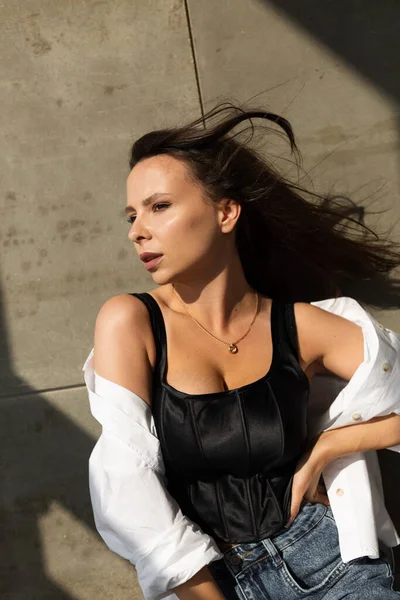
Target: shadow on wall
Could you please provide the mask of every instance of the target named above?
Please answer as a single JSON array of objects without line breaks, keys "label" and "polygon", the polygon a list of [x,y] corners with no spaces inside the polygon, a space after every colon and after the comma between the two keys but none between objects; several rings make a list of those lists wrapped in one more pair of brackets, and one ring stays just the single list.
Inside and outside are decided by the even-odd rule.
[{"label": "shadow on wall", "polygon": [[44,600],[72,600],[71,596],[55,586],[47,577],[38,525],[38,521],[48,510],[52,502],[56,501],[90,527],[94,528],[88,490],[87,461],[94,442],[71,422],[40,397],[35,395],[27,398],[0,399],[1,478],[2,484],[0,521],[2,543],[0,550],[0,595],[3,599],[6,594],[18,594],[18,598],[40,598]]},{"label": "shadow on wall", "polygon": [[95,442],[40,396],[34,395],[28,397],[0,399],[0,431],[1,477],[2,485],[0,523],[1,531],[0,566],[0,597],[4,598],[6,594],[18,594],[17,598],[36,598],[56,600],[72,600],[71,596],[59,589],[47,578],[37,521],[46,514],[52,502],[56,501],[89,527],[94,528],[88,490],[87,461]]},{"label": "shadow on wall", "polygon": [[[93,530],[94,526],[88,488],[88,459],[95,441],[32,389],[13,373],[9,358],[6,327],[3,319],[0,323],[0,379],[2,386],[0,401],[0,479],[1,483],[0,502],[0,597],[8,600],[26,600],[31,597],[43,600],[77,600],[53,583],[47,574],[39,528],[39,521],[48,511],[54,500]],[[19,389],[19,393],[13,397],[4,396],[6,389]],[[4,315],[0,305],[0,318]]]},{"label": "shadow on wall", "polygon": [[322,2],[317,0],[257,0],[262,4],[268,6],[273,5],[281,12],[283,17],[300,26],[335,53],[346,63],[359,72],[381,91],[398,104],[400,100],[400,66],[398,58],[400,54],[400,39],[398,25],[400,21],[400,3],[396,0],[386,0],[380,3],[373,0],[354,0],[350,2],[343,0],[326,0]]}]

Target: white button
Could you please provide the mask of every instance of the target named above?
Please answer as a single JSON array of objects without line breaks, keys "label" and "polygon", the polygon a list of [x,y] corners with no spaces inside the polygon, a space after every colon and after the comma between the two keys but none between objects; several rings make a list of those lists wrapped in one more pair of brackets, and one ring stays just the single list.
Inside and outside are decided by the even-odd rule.
[{"label": "white button", "polygon": [[392,368],[390,363],[386,362],[385,361],[382,365],[382,369],[386,372],[392,371],[391,370]]},{"label": "white button", "polygon": [[336,495],[338,496],[342,496],[344,493],[343,489],[339,488],[336,491]]},{"label": "white button", "polygon": [[356,412],[352,414],[352,419],[355,420],[359,420],[361,419],[361,415],[360,413],[356,413]]}]

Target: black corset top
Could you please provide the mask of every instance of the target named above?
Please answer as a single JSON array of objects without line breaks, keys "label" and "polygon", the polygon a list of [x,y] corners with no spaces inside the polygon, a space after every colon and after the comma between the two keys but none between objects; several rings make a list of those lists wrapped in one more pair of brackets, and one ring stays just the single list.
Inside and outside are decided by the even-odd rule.
[{"label": "black corset top", "polygon": [[289,519],[292,481],[296,463],[304,451],[307,440],[307,405],[309,394],[309,380],[299,364],[297,333],[293,303],[272,300],[271,310],[272,362],[268,372],[258,380],[238,388],[219,392],[189,395],[170,386],[165,379],[167,356],[166,330],[162,313],[157,301],[149,293],[132,293],[147,305],[156,346],[156,363],[153,373],[152,411],[165,465],[167,490],[180,506],[182,512],[216,540],[234,543],[258,541],[279,531]]}]

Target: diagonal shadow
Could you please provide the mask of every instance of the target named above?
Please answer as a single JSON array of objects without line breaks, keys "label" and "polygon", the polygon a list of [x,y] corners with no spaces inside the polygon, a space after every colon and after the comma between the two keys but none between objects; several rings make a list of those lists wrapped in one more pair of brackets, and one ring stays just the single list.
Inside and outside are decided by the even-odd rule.
[{"label": "diagonal shadow", "polygon": [[[43,600],[78,600],[51,581],[47,574],[38,522],[48,511],[52,502],[56,501],[90,528],[95,530],[88,490],[88,459],[95,441],[39,394],[31,394],[35,391],[13,371],[0,287],[0,379],[3,383],[0,400],[0,479],[1,483],[0,500],[0,597],[5,600],[26,600],[31,597]],[[7,388],[20,390],[18,396],[12,397],[5,396]],[[66,542],[60,533],[60,546]]]},{"label": "diagonal shadow", "polygon": [[399,33],[400,7],[398,0],[385,0],[378,2],[374,0],[326,0],[322,1],[314,0],[258,0],[261,4],[274,6],[288,19],[299,25],[338,55],[343,61],[351,66],[369,80],[396,103],[400,101],[400,82],[399,73],[400,37]]}]

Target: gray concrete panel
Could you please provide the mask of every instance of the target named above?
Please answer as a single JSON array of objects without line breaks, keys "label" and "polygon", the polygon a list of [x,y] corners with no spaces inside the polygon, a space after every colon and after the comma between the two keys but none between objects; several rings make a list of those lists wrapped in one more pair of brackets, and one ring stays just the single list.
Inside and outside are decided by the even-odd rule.
[{"label": "gray concrete panel", "polygon": [[3,304],[7,325],[8,351],[2,353],[1,367],[2,394],[23,392],[8,366],[35,389],[46,389],[80,383],[80,368],[91,346],[96,313],[106,299],[119,293],[147,289],[151,279],[138,263],[135,250],[127,237],[128,225],[122,213],[126,200],[125,190],[130,144],[147,130],[176,122],[180,118],[198,116],[199,107],[183,0],[120,1],[54,2],[50,0],[28,0],[22,3],[6,3],[1,6],[0,69],[2,104],[0,115],[2,170],[0,197],[0,242],[2,262]]},{"label": "gray concrete panel", "polygon": [[100,433],[100,427],[90,413],[86,389],[78,389],[42,394],[29,394],[0,401],[0,476],[1,482],[0,501],[1,513],[0,597],[5,600],[25,600],[39,598],[45,600],[90,600],[94,598],[128,600],[143,598],[134,567],[108,549],[95,529],[88,489],[88,458]]}]

